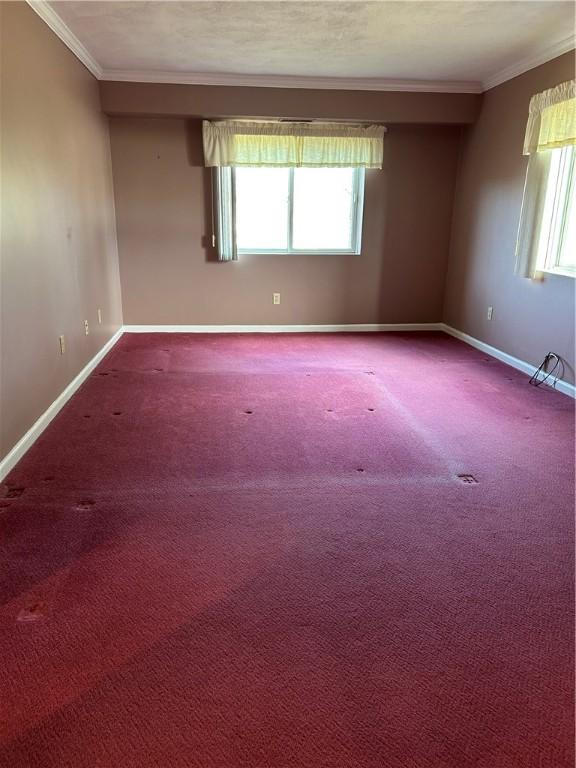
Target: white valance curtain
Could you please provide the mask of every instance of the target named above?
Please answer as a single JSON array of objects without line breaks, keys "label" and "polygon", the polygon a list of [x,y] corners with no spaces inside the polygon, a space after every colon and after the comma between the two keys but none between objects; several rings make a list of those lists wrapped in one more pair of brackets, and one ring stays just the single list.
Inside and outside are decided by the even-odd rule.
[{"label": "white valance curtain", "polygon": [[555,87],[533,96],[529,105],[529,113],[524,142],[524,155],[531,155],[535,152],[576,144],[576,80],[562,83]]},{"label": "white valance curtain", "polygon": [[203,135],[205,166],[212,167],[352,167],[382,169],[384,127],[377,125],[366,126],[338,123],[263,121],[203,121]]},{"label": "white valance curtain", "polygon": [[538,276],[537,261],[542,221],[543,206],[550,169],[550,150],[576,145],[576,81],[571,80],[533,96],[529,105],[529,112],[524,142],[523,154],[529,156],[516,248],[516,274],[533,279]]}]

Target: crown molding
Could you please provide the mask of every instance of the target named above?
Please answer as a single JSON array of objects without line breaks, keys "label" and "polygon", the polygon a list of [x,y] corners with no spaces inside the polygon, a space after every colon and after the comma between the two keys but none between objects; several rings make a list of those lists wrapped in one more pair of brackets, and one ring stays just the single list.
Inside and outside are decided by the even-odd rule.
[{"label": "crown molding", "polygon": [[204,73],[116,70],[103,70],[101,79],[107,81],[198,85],[209,86],[253,87],[334,90],[409,92],[482,93],[482,84],[478,82],[431,80],[399,80],[380,78],[322,77],[276,75],[249,75],[229,73]]},{"label": "crown molding", "polygon": [[102,75],[102,69],[99,64],[75,35],[71,31],[47,0],[25,0],[28,4],[61,40],[76,56],[97,79],[101,79]]},{"label": "crown molding", "polygon": [[565,37],[508,67],[490,76],[482,84],[484,92],[492,88],[516,77],[532,69],[574,49],[576,45],[576,40],[574,34],[570,34],[569,36]]}]

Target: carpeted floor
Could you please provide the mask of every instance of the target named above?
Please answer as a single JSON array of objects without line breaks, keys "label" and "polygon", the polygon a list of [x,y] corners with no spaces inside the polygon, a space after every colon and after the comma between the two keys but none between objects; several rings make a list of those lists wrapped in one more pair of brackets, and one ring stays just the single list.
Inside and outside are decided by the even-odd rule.
[{"label": "carpeted floor", "polygon": [[13,768],[567,768],[573,767],[573,615],[574,402],[561,394],[528,386],[527,377],[442,334],[234,335],[125,335],[12,473],[0,493],[1,568],[0,573],[0,765]]}]

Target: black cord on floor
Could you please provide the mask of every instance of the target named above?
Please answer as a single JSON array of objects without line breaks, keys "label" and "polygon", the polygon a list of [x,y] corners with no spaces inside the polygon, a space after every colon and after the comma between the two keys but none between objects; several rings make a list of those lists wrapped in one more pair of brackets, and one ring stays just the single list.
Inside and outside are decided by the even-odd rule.
[{"label": "black cord on floor", "polygon": [[[564,373],[564,362],[560,356],[552,352],[546,353],[546,355],[542,363],[536,370],[530,379],[529,384],[537,387],[543,385],[552,375],[554,380],[551,386],[555,387],[559,378],[563,377]],[[555,376],[553,376],[554,372],[558,370]],[[553,364],[550,369],[549,367],[552,362]],[[539,378],[542,374],[543,378]]]}]

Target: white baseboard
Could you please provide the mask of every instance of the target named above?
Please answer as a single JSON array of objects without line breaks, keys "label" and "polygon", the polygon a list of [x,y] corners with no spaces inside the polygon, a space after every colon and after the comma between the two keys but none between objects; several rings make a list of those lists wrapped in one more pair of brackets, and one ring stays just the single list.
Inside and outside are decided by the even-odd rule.
[{"label": "white baseboard", "polygon": [[404,324],[342,324],[320,325],[125,325],[123,330],[127,333],[330,333],[353,332],[393,332],[416,331],[438,331],[443,330],[443,323],[406,323]]},{"label": "white baseboard", "polygon": [[[527,374],[532,375],[537,367],[534,365],[506,353],[501,350],[490,345],[446,324],[441,324],[444,332],[491,356],[512,367]],[[573,398],[576,398],[576,386],[562,380],[558,380],[553,388]]]},{"label": "white baseboard", "polygon": [[0,463],[0,481],[6,476],[40,436],[54,418],[99,363],[116,343],[123,333],[122,326],[86,365],[16,444]]}]

